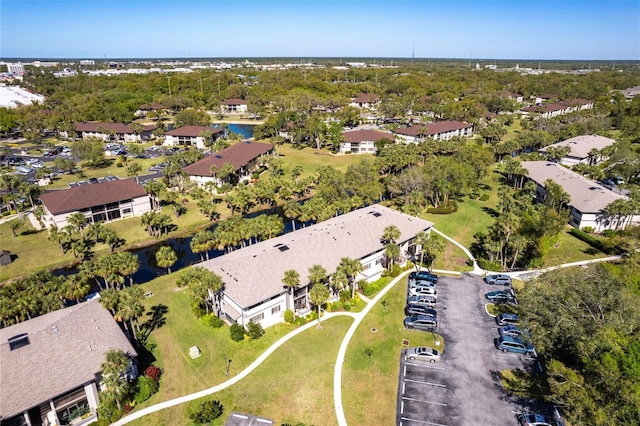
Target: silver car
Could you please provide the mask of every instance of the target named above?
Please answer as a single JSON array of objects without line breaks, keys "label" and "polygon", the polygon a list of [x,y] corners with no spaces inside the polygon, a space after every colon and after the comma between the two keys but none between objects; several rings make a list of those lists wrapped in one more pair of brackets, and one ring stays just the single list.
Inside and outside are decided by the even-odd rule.
[{"label": "silver car", "polygon": [[406,359],[411,360],[418,360],[422,361],[435,362],[440,360],[441,355],[438,350],[427,347],[417,347],[413,348],[408,348],[406,351]]}]

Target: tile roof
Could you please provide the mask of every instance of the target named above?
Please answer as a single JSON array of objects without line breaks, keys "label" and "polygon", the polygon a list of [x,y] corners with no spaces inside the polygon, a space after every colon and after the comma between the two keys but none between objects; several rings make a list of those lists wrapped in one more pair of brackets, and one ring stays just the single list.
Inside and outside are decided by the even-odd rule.
[{"label": "tile roof", "polygon": [[[85,302],[22,322],[0,330],[0,417],[10,417],[93,380],[104,362],[104,353],[112,349],[120,349],[134,357],[138,355],[110,314],[97,300]],[[28,334],[29,344],[11,351],[7,339],[24,333]]]},{"label": "tile roof", "polygon": [[236,171],[243,167],[255,159],[272,151],[274,146],[271,144],[247,141],[238,143],[213,154],[183,168],[185,172],[192,176],[213,176],[210,170],[213,165],[220,169],[227,163],[231,163],[235,168]]},{"label": "tile roof", "polygon": [[200,136],[203,131],[209,131],[213,135],[224,131],[222,128],[217,128],[202,126],[182,126],[184,127],[175,128],[171,130],[166,132],[165,135],[168,135],[182,137],[196,137]]},{"label": "tile roof", "polygon": [[380,97],[374,94],[363,93],[359,93],[356,97],[352,99],[351,103],[374,103],[380,101]]},{"label": "tile roof", "polygon": [[232,98],[230,99],[225,99],[222,103],[222,105],[246,105],[247,103],[247,101],[243,99],[236,99]]},{"label": "tile roof", "polygon": [[576,158],[588,158],[590,150],[595,149],[600,150],[606,147],[614,144],[617,140],[597,135],[582,135],[562,141],[561,141],[540,149],[540,151],[544,152],[551,147],[569,147],[571,150],[568,156]]},{"label": "tile roof", "polygon": [[389,141],[393,141],[394,137],[392,133],[384,132],[368,129],[359,129],[354,131],[342,132],[346,142],[353,143],[367,141],[377,141],[383,139],[388,139]]},{"label": "tile roof", "polygon": [[41,201],[52,214],[57,214],[74,211],[99,205],[107,204],[129,199],[141,197],[146,195],[145,189],[140,185],[131,179],[121,179],[79,186],[67,189],[50,191],[40,196]]},{"label": "tile roof", "polygon": [[611,202],[624,197],[558,164],[546,161],[527,161],[521,163],[524,168],[528,170],[528,177],[543,187],[545,182],[548,178],[559,184],[570,197],[570,204],[582,213],[598,213],[603,211]]},{"label": "tile roof", "polygon": [[[384,229],[391,225],[397,226],[401,232],[400,242],[407,241],[418,233],[431,227],[434,223],[379,205],[372,205],[284,235],[243,248],[199,264],[219,275],[223,281],[225,294],[240,305],[246,308],[252,306],[286,291],[282,279],[286,270],[294,269],[300,274],[300,284],[308,283],[308,269],[316,264],[323,266],[329,274],[334,272],[343,257],[360,259],[383,249],[384,245],[381,241]],[[286,246],[289,250],[282,250],[281,246]]]},{"label": "tile roof", "polygon": [[414,137],[422,135],[425,136],[429,136],[451,131],[465,129],[473,126],[463,122],[452,120],[448,120],[446,121],[441,121],[420,125],[416,125],[397,129],[396,133]]},{"label": "tile roof", "polygon": [[[91,122],[79,122],[75,124],[75,130],[78,132],[90,132],[95,133],[101,131],[103,128],[105,132],[113,131],[117,134],[133,134],[134,132],[129,124],[121,123],[113,123]],[[144,131],[149,131],[153,130],[157,126],[153,125],[144,125],[143,127]]]}]

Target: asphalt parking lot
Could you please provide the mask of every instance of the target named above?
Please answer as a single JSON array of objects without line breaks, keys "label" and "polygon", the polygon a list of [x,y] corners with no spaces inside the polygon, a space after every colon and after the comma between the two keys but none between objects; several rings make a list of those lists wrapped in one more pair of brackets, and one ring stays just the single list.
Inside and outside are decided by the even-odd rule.
[{"label": "asphalt parking lot", "polygon": [[507,369],[537,370],[538,364],[534,358],[498,351],[494,345],[494,339],[499,335],[494,318],[485,313],[485,293],[496,289],[484,283],[480,277],[465,274],[460,278],[441,277],[438,284],[438,300],[436,308],[438,315],[438,333],[444,337],[445,347],[441,362],[432,363],[405,361],[403,352],[401,356],[397,406],[397,424],[405,426],[422,425],[517,425],[517,413],[528,410],[528,402],[510,397],[504,392],[499,379],[500,371]]}]

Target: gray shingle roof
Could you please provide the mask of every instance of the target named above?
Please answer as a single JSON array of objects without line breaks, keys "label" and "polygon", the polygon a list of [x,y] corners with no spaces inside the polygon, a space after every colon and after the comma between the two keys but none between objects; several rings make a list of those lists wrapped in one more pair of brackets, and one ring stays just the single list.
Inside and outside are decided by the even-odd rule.
[{"label": "gray shingle roof", "polygon": [[[102,307],[98,300],[92,300],[38,317],[0,330],[0,416],[10,417],[93,380],[104,362],[104,353],[111,349],[119,349],[133,356],[138,355],[108,311]],[[30,344],[11,351],[8,342],[9,338],[24,333],[28,334]]]},{"label": "gray shingle roof", "polygon": [[569,147],[571,150],[568,156],[582,159],[587,158],[591,149],[595,149],[600,150],[606,147],[614,144],[617,140],[597,135],[583,135],[561,141],[540,149],[540,151],[544,152],[551,147]]},{"label": "gray shingle roof", "polygon": [[528,170],[528,177],[543,187],[545,182],[548,178],[559,184],[570,197],[570,204],[583,213],[597,213],[603,211],[611,202],[624,197],[556,163],[544,161],[530,161],[521,163],[524,168]]},{"label": "gray shingle roof", "polygon": [[[323,266],[329,274],[334,273],[342,257],[361,259],[384,248],[381,239],[386,226],[396,225],[401,231],[401,242],[407,241],[418,233],[433,226],[431,222],[402,213],[380,205],[372,205],[331,219],[230,253],[198,264],[221,276],[224,286],[224,293],[244,308],[252,306],[286,291],[282,279],[286,270],[294,269],[299,273],[301,286],[308,283],[308,269],[316,264]],[[280,250],[281,245],[288,246],[288,250]]]}]

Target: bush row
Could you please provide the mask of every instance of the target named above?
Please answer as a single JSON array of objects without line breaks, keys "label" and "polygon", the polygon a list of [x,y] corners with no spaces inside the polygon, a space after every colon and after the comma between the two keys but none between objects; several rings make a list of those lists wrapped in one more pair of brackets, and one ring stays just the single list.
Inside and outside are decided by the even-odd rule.
[{"label": "bush row", "polygon": [[458,209],[457,203],[453,200],[449,200],[447,204],[442,206],[429,208],[427,209],[427,213],[436,214],[450,214],[456,212]]},{"label": "bush row", "polygon": [[589,234],[581,230],[575,228],[569,229],[569,234],[579,239],[593,247],[607,254],[621,254],[621,250],[613,245],[613,247],[608,245],[604,242]]}]

